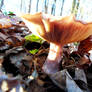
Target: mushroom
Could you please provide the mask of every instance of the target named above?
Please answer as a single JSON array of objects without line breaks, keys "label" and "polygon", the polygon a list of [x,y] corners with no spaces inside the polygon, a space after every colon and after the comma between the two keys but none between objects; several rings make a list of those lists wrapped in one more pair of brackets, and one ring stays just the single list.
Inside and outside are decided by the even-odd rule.
[{"label": "mushroom", "polygon": [[63,46],[66,44],[73,42],[81,41],[85,39],[91,35],[92,35],[92,23],[84,23],[75,19],[76,18],[72,15],[68,16],[61,18],[63,17],[57,17],[47,14],[39,13],[37,13],[32,15],[30,14],[25,14],[21,16],[21,17],[26,25],[31,31],[34,34],[44,39],[50,43],[50,46],[49,53],[45,62],[42,68],[45,73],[50,74],[57,73],[55,72],[59,71],[59,67],[62,56]]}]

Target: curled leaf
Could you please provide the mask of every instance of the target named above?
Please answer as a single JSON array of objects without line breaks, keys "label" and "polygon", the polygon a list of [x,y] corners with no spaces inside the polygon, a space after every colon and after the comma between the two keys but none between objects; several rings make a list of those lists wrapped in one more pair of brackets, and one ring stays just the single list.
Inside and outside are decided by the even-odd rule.
[{"label": "curled leaf", "polygon": [[11,27],[11,20],[9,19],[3,18],[1,19],[0,20],[0,28],[6,28]]},{"label": "curled leaf", "polygon": [[90,36],[86,39],[80,42],[78,49],[78,51],[80,55],[84,55],[84,53],[88,53],[88,50],[89,52],[92,48],[92,35]]},{"label": "curled leaf", "polygon": [[25,36],[25,39],[29,41],[34,42],[42,43],[43,41],[41,38],[33,34]]}]

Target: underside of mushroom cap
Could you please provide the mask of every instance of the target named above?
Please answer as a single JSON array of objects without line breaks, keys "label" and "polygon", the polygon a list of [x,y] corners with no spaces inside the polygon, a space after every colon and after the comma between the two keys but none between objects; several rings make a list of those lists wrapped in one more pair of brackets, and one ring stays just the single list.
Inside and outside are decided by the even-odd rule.
[{"label": "underside of mushroom cap", "polygon": [[84,24],[83,22],[76,20],[74,16],[72,15],[64,17],[65,18],[59,17],[57,18],[51,15],[47,14],[39,13],[37,13],[32,15],[30,14],[25,14],[21,16],[23,20],[28,27],[31,31],[34,34],[48,41],[49,42],[55,43],[58,44],[62,44],[62,45],[73,42],[80,41],[85,39],[92,34],[92,23],[88,23]]}]

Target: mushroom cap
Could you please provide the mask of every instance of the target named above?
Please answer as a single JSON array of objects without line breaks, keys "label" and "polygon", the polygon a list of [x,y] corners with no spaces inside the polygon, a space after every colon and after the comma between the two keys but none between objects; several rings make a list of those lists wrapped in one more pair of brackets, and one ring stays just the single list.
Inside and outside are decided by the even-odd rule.
[{"label": "mushroom cap", "polygon": [[76,20],[74,16],[72,15],[68,16],[61,18],[63,17],[57,17],[47,14],[39,13],[35,13],[37,14],[25,14],[21,16],[21,17],[27,26],[31,31],[34,34],[50,42],[57,44],[62,44],[62,45],[73,42],[80,41],[85,39],[91,35],[92,35],[92,23],[84,23],[81,21]]}]

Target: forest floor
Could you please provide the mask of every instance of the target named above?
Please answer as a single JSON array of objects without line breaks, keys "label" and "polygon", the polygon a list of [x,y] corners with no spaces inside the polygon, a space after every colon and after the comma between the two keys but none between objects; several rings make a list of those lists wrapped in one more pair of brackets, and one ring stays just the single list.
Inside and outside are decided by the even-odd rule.
[{"label": "forest floor", "polygon": [[6,16],[2,14],[1,14],[0,18],[10,18],[8,19],[12,20],[12,26],[7,28],[1,28],[0,31],[0,92],[52,92],[91,92],[92,90],[92,71],[91,56],[92,55],[85,51],[84,51],[83,47],[79,46],[82,48],[82,52],[80,54],[77,50],[78,48],[78,44],[73,43],[69,45],[65,45],[63,48],[63,55],[60,66],[60,71],[55,74],[49,76],[43,72],[42,67],[45,61],[48,54],[49,48],[49,44],[47,41],[43,41],[39,38],[33,35],[27,37],[27,35],[30,35],[31,33],[24,23],[17,18],[10,17],[10,15]]}]

